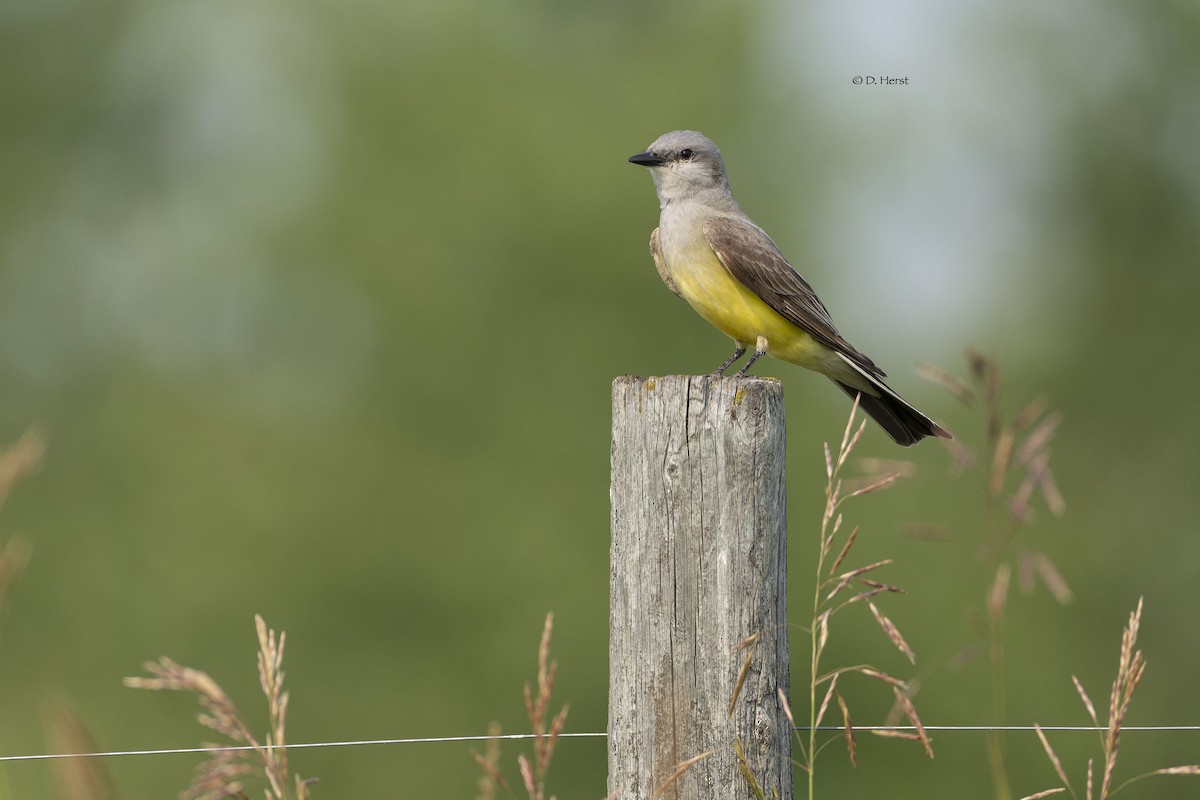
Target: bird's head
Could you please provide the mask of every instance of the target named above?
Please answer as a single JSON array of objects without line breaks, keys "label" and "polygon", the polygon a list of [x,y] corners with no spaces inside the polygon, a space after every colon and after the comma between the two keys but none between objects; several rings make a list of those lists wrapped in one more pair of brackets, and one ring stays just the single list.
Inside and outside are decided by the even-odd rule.
[{"label": "bird's head", "polygon": [[647,167],[650,171],[662,205],[704,193],[714,192],[728,194],[729,188],[722,157],[716,145],[704,135],[695,131],[679,130],[663,134],[644,151],[629,158],[629,162]]}]

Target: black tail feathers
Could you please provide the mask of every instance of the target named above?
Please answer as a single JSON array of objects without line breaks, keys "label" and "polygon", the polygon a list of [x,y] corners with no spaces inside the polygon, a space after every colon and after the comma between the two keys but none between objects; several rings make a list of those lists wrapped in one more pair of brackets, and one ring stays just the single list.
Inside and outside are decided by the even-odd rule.
[{"label": "black tail feathers", "polygon": [[871,377],[871,381],[879,390],[879,395],[873,395],[835,380],[833,382],[851,398],[858,397],[860,408],[879,424],[895,442],[903,446],[910,446],[928,436],[936,436],[948,439],[954,438],[950,433],[904,400],[879,379]]}]

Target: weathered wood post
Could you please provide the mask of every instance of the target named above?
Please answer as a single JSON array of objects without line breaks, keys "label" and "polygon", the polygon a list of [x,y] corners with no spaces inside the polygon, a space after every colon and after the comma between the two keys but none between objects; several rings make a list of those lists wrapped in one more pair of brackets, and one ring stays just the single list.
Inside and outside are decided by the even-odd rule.
[{"label": "weathered wood post", "polygon": [[[647,800],[670,780],[660,797],[670,800],[704,800],[755,797],[735,749],[740,743],[747,767],[767,798],[792,799],[791,730],[776,692],[789,689],[786,601],[785,421],[781,383],[773,379],[671,376],[659,378],[622,377],[614,380],[611,467],[610,682],[608,737],[609,793],[622,800]],[[751,662],[730,715],[730,705],[747,654]],[[674,780],[678,764],[711,751]],[[751,645],[737,649],[749,637],[757,637]]]}]

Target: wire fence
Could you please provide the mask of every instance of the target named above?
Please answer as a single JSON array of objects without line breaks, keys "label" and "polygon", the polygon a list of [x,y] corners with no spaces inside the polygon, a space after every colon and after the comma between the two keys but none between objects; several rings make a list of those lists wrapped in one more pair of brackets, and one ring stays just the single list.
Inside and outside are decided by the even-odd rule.
[{"label": "wire fence", "polygon": [[[392,745],[483,742],[491,740],[529,740],[538,738],[538,734],[523,734],[479,735],[375,739],[296,743],[280,745],[241,745],[108,751],[73,753],[56,753],[13,755],[0,755],[0,762],[32,761],[62,759],[192,754],[210,754],[216,752],[226,752]],[[1105,726],[1035,725],[991,726],[987,725],[923,725],[923,730],[930,732],[1033,732],[1039,727],[1043,732],[1103,732],[1107,730]],[[1200,732],[1200,725],[1156,725],[1152,726],[1121,726],[1122,734],[1134,732]],[[912,732],[915,726],[854,726],[855,731]],[[606,732],[564,732],[557,735],[559,739],[580,738],[607,738]],[[818,731],[843,731],[843,726],[817,726]],[[808,726],[795,726],[794,731],[809,731]]]}]

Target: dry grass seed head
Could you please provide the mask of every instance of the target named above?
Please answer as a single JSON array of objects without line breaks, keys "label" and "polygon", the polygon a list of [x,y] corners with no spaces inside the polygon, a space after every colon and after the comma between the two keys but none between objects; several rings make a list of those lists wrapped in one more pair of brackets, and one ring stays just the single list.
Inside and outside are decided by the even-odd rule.
[{"label": "dry grass seed head", "polygon": [[920,742],[920,737],[916,733],[889,728],[876,728],[869,730],[872,734],[881,738],[901,739],[907,741]]},{"label": "dry grass seed head", "polygon": [[[901,721],[906,716],[902,705],[898,700],[894,700],[893,705],[886,716],[883,725],[889,727],[899,725]],[[921,685],[919,679],[913,679],[908,681],[902,692],[910,701],[916,696],[920,689]],[[911,738],[915,740],[918,738],[914,733]]]},{"label": "dry grass seed head", "polygon": [[523,753],[518,756],[518,767],[525,788],[529,796],[530,800],[541,800],[542,793],[534,778],[533,770],[528,760]]},{"label": "dry grass seed head", "polygon": [[951,459],[951,463],[949,471],[952,476],[957,476],[961,475],[973,467],[976,460],[974,452],[970,447],[957,439],[953,440],[939,439],[942,445],[947,451]]},{"label": "dry grass seed head", "polygon": [[827,488],[827,499],[825,508],[822,519],[822,531],[826,530],[830,522],[834,520],[840,499],[841,484],[841,480],[834,480]]},{"label": "dry grass seed head", "polygon": [[207,760],[197,766],[192,782],[180,796],[184,800],[222,800],[229,797],[245,797],[243,780],[257,772],[254,766],[244,760],[239,754],[226,751],[214,751]]},{"label": "dry grass seed head", "polygon": [[661,796],[693,766],[711,756],[717,752],[716,750],[710,750],[681,762],[676,765],[671,774],[663,783],[659,785],[651,796],[652,800],[656,800]]},{"label": "dry grass seed head", "polygon": [[1045,416],[1029,434],[1018,449],[1016,455],[1016,459],[1021,465],[1029,466],[1038,456],[1044,452],[1062,420],[1061,412],[1054,412]]},{"label": "dry grass seed head", "polygon": [[552,759],[557,741],[565,726],[565,721],[568,715],[569,709],[569,704],[564,704],[552,721],[544,754],[545,760],[543,766],[543,771],[548,770]]},{"label": "dry grass seed head", "polygon": [[734,744],[734,749],[741,773],[756,800],[766,800],[765,795],[759,783],[749,765],[746,758],[740,737],[735,737]]},{"label": "dry grass seed head", "polygon": [[557,741],[565,725],[569,707],[565,703],[548,725],[546,719],[552,698],[557,665],[550,657],[550,649],[553,626],[553,612],[547,614],[538,648],[537,693],[535,697],[530,683],[526,683],[523,690],[526,713],[534,734],[534,759],[533,768],[536,775],[536,787],[539,793],[544,792],[543,781],[552,761]]},{"label": "dry grass seed head", "polygon": [[1060,572],[1048,556],[1039,552],[1034,555],[1034,568],[1037,575],[1056,601],[1063,605],[1069,604],[1073,599],[1073,593]]},{"label": "dry grass seed head", "polygon": [[927,363],[919,362],[916,366],[916,371],[919,377],[948,391],[967,407],[973,406],[976,401],[976,394],[967,383],[956,376],[946,371]]},{"label": "dry grass seed head", "polygon": [[1028,524],[1032,522],[1034,517],[1031,501],[1036,484],[1036,478],[1031,474],[1026,474],[1008,503],[1009,516],[1015,521],[1021,524]]},{"label": "dry grass seed head", "polygon": [[852,766],[856,766],[856,742],[854,730],[849,710],[845,701],[841,694],[837,693],[836,695],[839,707],[842,712],[844,737],[850,761]]},{"label": "dry grass seed head", "polygon": [[979,644],[970,644],[958,651],[950,658],[949,663],[952,669],[959,670],[973,663],[977,660],[982,649]]},{"label": "dry grass seed head", "polygon": [[1062,516],[1066,510],[1065,501],[1048,466],[1050,452],[1047,450],[1039,455],[1029,468],[1036,481],[1041,495],[1051,513],[1056,516]]},{"label": "dry grass seed head", "polygon": [[305,779],[298,775],[294,776],[295,794],[295,800],[310,800],[311,796],[309,787],[319,782],[319,778],[314,777]]},{"label": "dry grass seed head", "polygon": [[860,396],[856,395],[844,431],[834,472],[838,471],[844,464],[846,460],[854,449],[861,437],[866,425],[866,419],[862,421],[851,436],[851,431],[857,418],[860,405]]},{"label": "dry grass seed head", "polygon": [[1019,431],[1023,430],[1033,423],[1044,413],[1048,406],[1048,400],[1043,396],[1039,395],[1034,398],[1015,416],[1012,425],[1015,430]]},{"label": "dry grass seed head", "polygon": [[[57,795],[60,800],[112,800],[118,797],[113,782],[101,758],[71,758],[67,759],[56,759],[52,762]],[[73,706],[63,699],[58,699],[47,709],[44,716],[48,739],[53,751],[60,753],[92,753],[99,749],[85,722]]]},{"label": "dry grass seed head", "polygon": [[815,725],[819,727],[823,720],[832,699],[836,692],[837,681],[840,673],[834,673],[830,680],[827,690],[818,712],[815,718]]},{"label": "dry grass seed head", "polygon": [[891,620],[880,612],[876,605],[868,601],[868,605],[878,624],[892,643],[911,663],[915,665],[915,654],[902,635]]},{"label": "dry grass seed head", "polygon": [[1120,744],[1120,733],[1135,690],[1141,678],[1145,665],[1141,651],[1135,650],[1144,600],[1140,599],[1123,632],[1117,675],[1113,682],[1110,695],[1109,716],[1104,745],[1105,761],[1101,781],[1099,798],[1103,800],[1109,797]]},{"label": "dry grass seed head", "polygon": [[[272,726],[264,747],[256,740],[232,701],[216,682],[205,672],[185,667],[166,657],[144,665],[151,677],[127,677],[123,683],[131,688],[184,691],[196,694],[203,710],[197,717],[200,723],[232,741],[251,745],[252,752],[221,750],[217,744],[208,759],[200,765],[190,786],[181,796],[187,800],[215,800],[228,797],[245,797],[242,779],[251,774],[261,774],[268,784],[267,800],[305,800],[309,797],[308,786],[312,781],[289,777],[284,746],[288,694],[283,689],[284,674],[282,667],[285,635],[269,629],[260,616],[255,617],[259,643],[257,658],[260,685],[267,700]],[[260,767],[246,760],[256,757],[262,761]]]},{"label": "dry grass seed head", "polygon": [[895,474],[905,478],[914,477],[918,474],[918,465],[909,460],[871,457],[865,457],[858,460],[857,465],[860,472],[867,476],[879,476]]},{"label": "dry grass seed head", "polygon": [[893,560],[889,558],[878,561],[871,564],[848,571],[838,576],[838,581],[834,589],[829,592],[825,599],[826,603],[830,600],[849,584],[855,578],[866,573],[891,564]]},{"label": "dry grass seed head", "polygon": [[[835,518],[831,527],[827,525],[823,526],[823,537],[821,549],[821,559],[828,557],[829,553],[844,520],[843,514],[838,513]],[[824,531],[828,528],[827,532]]]},{"label": "dry grass seed head", "polygon": [[875,668],[867,666],[857,666],[843,670],[846,671],[856,672],[865,676],[887,683],[896,688],[907,689],[907,684],[903,681]]},{"label": "dry grass seed head", "polygon": [[[855,542],[859,529],[856,525],[851,531],[829,570],[829,575],[832,575],[841,565]],[[839,520],[841,519],[839,514]]]},{"label": "dry grass seed head", "polygon": [[859,582],[870,587],[879,589],[885,592],[892,593],[898,593],[903,594],[907,592],[902,588],[894,585],[864,578]]},{"label": "dry grass seed head", "polygon": [[1200,765],[1185,765],[1181,766],[1157,769],[1149,773],[1149,775],[1200,775]]},{"label": "dry grass seed head", "polygon": [[815,657],[818,661],[824,649],[828,639],[829,631],[829,620],[832,610],[827,609],[819,615],[817,622],[818,626],[818,639]]},{"label": "dry grass seed head", "polygon": [[257,742],[243,722],[235,705],[216,682],[205,672],[185,667],[164,656],[157,662],[146,662],[143,668],[154,676],[150,678],[130,677],[123,680],[126,687],[153,690],[187,691],[196,694],[203,709],[197,720],[203,725],[233,741],[258,746]]},{"label": "dry grass seed head", "polygon": [[1097,714],[1094,706],[1090,698],[1086,692],[1082,684],[1077,677],[1073,675],[1072,680],[1077,691],[1083,703],[1088,714],[1095,725],[1099,726]]},{"label": "dry grass seed head", "polygon": [[282,664],[286,638],[286,633],[282,632],[277,635],[275,631],[268,628],[261,615],[256,615],[255,620],[260,650],[257,659],[261,689],[272,711],[282,711],[286,706],[286,694],[283,690],[284,674]]},{"label": "dry grass seed head", "polygon": [[499,768],[499,764],[501,753],[501,743],[499,737],[501,733],[501,727],[499,722],[494,721],[489,725],[488,738],[482,755],[474,749],[469,750],[471,755],[481,769],[481,774],[477,780],[477,800],[496,800],[498,786],[506,791],[512,793]]},{"label": "dry grass seed head", "polygon": [[842,500],[853,498],[889,488],[895,484],[902,476],[899,472],[881,476],[873,476],[847,484],[847,492]]},{"label": "dry grass seed head", "polygon": [[1008,429],[1002,429],[998,435],[989,474],[988,487],[988,494],[989,500],[994,501],[998,498],[1003,488],[1009,473],[1008,467],[1014,441],[1014,437],[1012,431]]},{"label": "dry grass seed head", "polygon": [[985,404],[988,414],[988,440],[994,442],[1001,428],[1001,421],[999,413],[999,397],[1002,387],[1002,378],[998,360],[984,355],[970,348],[967,352],[968,361],[973,377],[977,385],[983,389],[985,396]]},{"label": "dry grass seed head", "polygon": [[1001,378],[998,362],[972,348],[967,348],[966,355],[970,378],[976,390],[983,394],[983,403],[987,421],[987,434],[989,442],[994,442],[1001,427],[998,406],[998,399],[1001,388]]},{"label": "dry grass seed head", "polygon": [[[899,592],[904,591],[895,587],[891,587],[886,585],[878,584],[865,591],[860,592],[852,596],[839,606],[837,610],[844,606],[870,599],[884,593],[893,592]],[[862,582],[867,583],[867,581]]]},{"label": "dry grass seed head", "polygon": [[257,658],[260,686],[267,701],[271,730],[267,737],[267,744],[273,746],[261,752],[267,779],[277,796],[284,797],[289,782],[286,748],[286,719],[289,695],[283,688],[285,675],[282,666],[286,637],[285,632],[277,633],[268,627],[260,615],[256,615],[255,620],[259,646]]},{"label": "dry grass seed head", "polygon": [[543,631],[539,646],[538,657],[538,675],[539,697],[544,696],[548,697],[552,690],[553,676],[557,665],[550,662],[549,657],[553,623],[553,613],[549,612],[544,623]]},{"label": "dry grass seed head", "polygon": [[1007,563],[1002,563],[997,566],[996,571],[988,597],[988,607],[989,617],[994,620],[1002,619],[1007,600],[1011,569]]},{"label": "dry grass seed head", "polygon": [[45,438],[38,429],[30,428],[19,439],[0,454],[0,506],[3,504],[15,483],[28,474],[40,463],[45,451]]},{"label": "dry grass seed head", "polygon": [[795,727],[795,720],[788,700],[782,688],[777,687],[777,695],[783,711],[791,726]]},{"label": "dry grass seed head", "polygon": [[932,759],[934,756],[931,741],[907,692],[903,691],[901,686],[894,686],[893,689],[897,702],[912,725],[928,757]]},{"label": "dry grass seed head", "polygon": [[738,674],[733,692],[727,710],[727,719],[731,719],[737,702],[751,667],[753,657],[755,653],[758,634],[756,633],[739,643],[735,650],[749,648]]},{"label": "dry grass seed head", "polygon": [[1064,787],[1070,788],[1071,784],[1061,761],[1050,744],[1042,728],[1037,724],[1035,724],[1035,730],[1044,750],[1060,780],[1063,782]]}]

